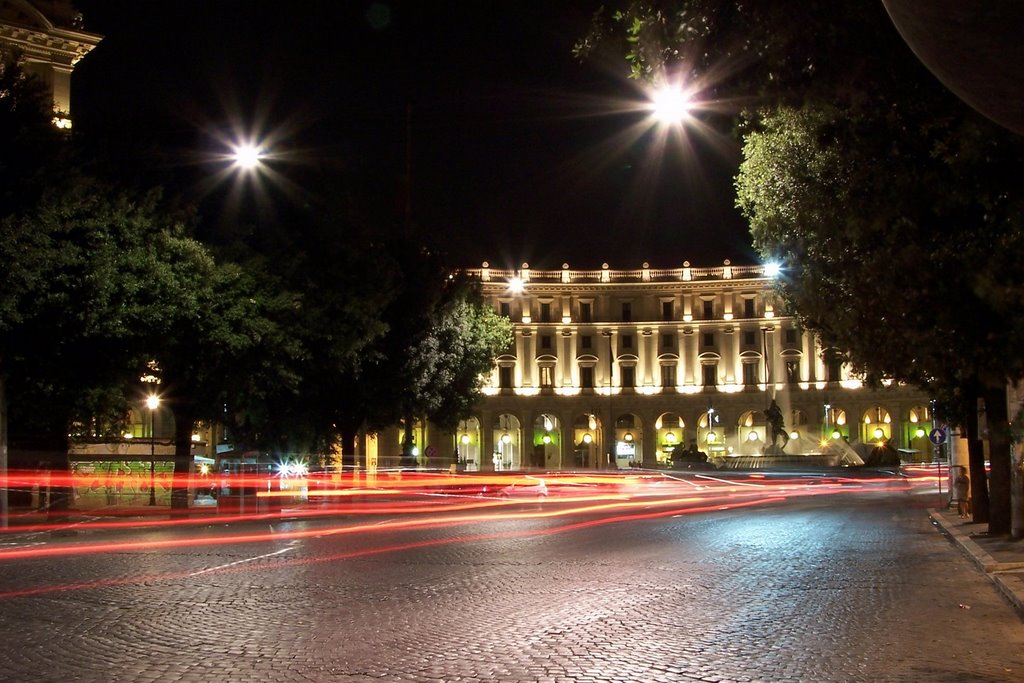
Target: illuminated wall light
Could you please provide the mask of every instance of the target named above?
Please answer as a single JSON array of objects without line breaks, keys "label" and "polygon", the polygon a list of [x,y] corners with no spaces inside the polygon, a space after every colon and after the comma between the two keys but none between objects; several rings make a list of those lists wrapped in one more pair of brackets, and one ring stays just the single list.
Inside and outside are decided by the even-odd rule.
[{"label": "illuminated wall light", "polygon": [[632,442],[634,437],[633,436],[631,432],[626,432],[623,437],[626,442]]},{"label": "illuminated wall light", "polygon": [[832,434],[831,435],[833,440],[839,440],[842,436],[841,432],[838,430],[833,430]]},{"label": "illuminated wall light", "polygon": [[670,444],[672,444],[676,442],[676,435],[672,432],[668,432],[665,436],[665,441]]},{"label": "illuminated wall light", "polygon": [[753,442],[757,441],[759,437],[756,431],[750,431],[747,438],[749,442]]},{"label": "illuminated wall light", "polygon": [[883,429],[879,427],[874,430],[874,437],[879,440],[883,439],[885,435],[884,431]]},{"label": "illuminated wall light", "polygon": [[418,457],[420,455],[420,451],[419,447],[414,445],[412,449],[412,454],[414,457]]},{"label": "illuminated wall light", "polygon": [[200,434],[196,433],[191,434],[191,441],[196,443],[201,442],[202,438]]},{"label": "illuminated wall light", "polygon": [[461,443],[464,445],[469,445],[471,440],[469,435],[467,434],[463,434],[460,439]]},{"label": "illuminated wall light", "polygon": [[706,437],[706,439],[707,443],[712,444],[710,443],[715,443],[717,439],[717,435],[713,431],[709,431]]},{"label": "illuminated wall light", "polygon": [[132,433],[128,432],[127,432],[123,434],[123,438],[126,439],[131,439],[135,436]]},{"label": "illuminated wall light", "polygon": [[551,436],[549,434],[545,434],[542,438],[543,443],[546,445],[550,444],[552,440]]},{"label": "illuminated wall light", "polygon": [[918,427],[915,432],[915,437],[918,438],[923,438],[925,435],[925,431],[922,427]]},{"label": "illuminated wall light", "polygon": [[588,445],[592,443],[593,439],[593,436],[589,433],[585,433],[582,438],[583,442]]},{"label": "illuminated wall light", "polygon": [[506,445],[510,444],[512,439],[510,434],[506,432],[501,437],[501,442]]},{"label": "illuminated wall light", "polygon": [[793,440],[798,440],[799,438],[799,433],[795,430],[790,432],[790,439]]}]

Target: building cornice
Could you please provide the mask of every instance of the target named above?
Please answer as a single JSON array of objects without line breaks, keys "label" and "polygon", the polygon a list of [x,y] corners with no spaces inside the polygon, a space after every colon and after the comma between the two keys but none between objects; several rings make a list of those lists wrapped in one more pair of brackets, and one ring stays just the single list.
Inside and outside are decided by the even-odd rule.
[{"label": "building cornice", "polygon": [[98,44],[103,37],[94,34],[58,28],[53,28],[49,32],[6,24],[0,24],[0,42],[7,43],[22,53],[25,58],[32,60],[38,60],[71,68]]},{"label": "building cornice", "polygon": [[565,263],[561,270],[533,270],[527,262],[517,269],[492,269],[486,261],[480,268],[465,269],[465,273],[485,284],[506,284],[514,281],[534,289],[546,286],[555,291],[563,291],[568,285],[584,288],[613,285],[647,287],[675,283],[698,287],[703,284],[740,282],[755,283],[761,286],[773,279],[767,266],[761,265],[735,266],[728,259],[720,267],[693,267],[686,261],[680,268],[662,269],[650,268],[646,262],[640,269],[612,270],[605,263],[600,270],[572,270]]}]

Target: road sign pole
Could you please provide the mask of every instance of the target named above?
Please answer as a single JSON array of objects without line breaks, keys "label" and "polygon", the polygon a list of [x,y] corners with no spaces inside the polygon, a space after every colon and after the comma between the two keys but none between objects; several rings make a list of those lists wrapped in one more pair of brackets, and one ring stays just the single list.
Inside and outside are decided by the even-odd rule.
[{"label": "road sign pole", "polygon": [[935,452],[935,458],[937,469],[938,488],[940,509],[942,505],[942,446],[947,440],[947,432],[944,428],[938,427],[934,427],[929,434],[929,440],[934,444]]}]

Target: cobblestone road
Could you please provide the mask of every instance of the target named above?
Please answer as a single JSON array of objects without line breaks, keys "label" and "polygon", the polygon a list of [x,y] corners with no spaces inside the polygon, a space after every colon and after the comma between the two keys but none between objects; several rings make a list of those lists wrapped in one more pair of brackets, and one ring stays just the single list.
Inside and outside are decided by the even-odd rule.
[{"label": "cobblestone road", "polygon": [[[319,537],[244,544],[105,553],[59,559],[0,561],[0,679],[15,681],[578,681],[1024,681],[1024,625],[985,577],[929,523],[923,499],[896,492],[815,499],[751,508],[578,528],[564,533],[532,534],[565,523],[547,520],[505,521],[357,537],[325,533]],[[270,526],[277,533],[307,524],[281,522]],[[158,541],[173,532],[148,532],[144,538]],[[480,534],[520,532],[520,537],[480,537]]]}]

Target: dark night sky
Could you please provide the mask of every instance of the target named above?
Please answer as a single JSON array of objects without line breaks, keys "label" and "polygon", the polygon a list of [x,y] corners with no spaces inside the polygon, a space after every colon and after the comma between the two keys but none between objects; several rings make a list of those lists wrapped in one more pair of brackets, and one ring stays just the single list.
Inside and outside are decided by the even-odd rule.
[{"label": "dark night sky", "polygon": [[[624,61],[607,68],[573,59],[571,46],[586,30],[595,2],[391,2],[300,0],[290,3],[228,0],[75,0],[89,30],[106,38],[75,70],[72,106],[77,130],[86,135],[107,127],[123,131],[139,127],[192,155],[222,151],[211,131],[227,131],[234,125],[279,135],[273,150],[287,152],[290,161],[272,167],[296,183],[293,194],[330,192],[310,181],[302,166],[329,167],[394,185],[396,197],[406,162],[407,111],[411,111],[412,206],[415,218],[459,264],[474,266],[487,259],[494,267],[509,267],[528,260],[534,267],[591,267],[636,268],[645,260],[658,267],[754,261],[749,235],[733,205],[732,176],[740,158],[736,143],[710,145],[696,138],[688,152],[679,144],[659,156],[650,133],[626,145],[615,142],[642,114],[612,114],[614,98],[639,98],[634,84],[624,78]],[[186,166],[199,183],[216,172],[216,164]]]}]

